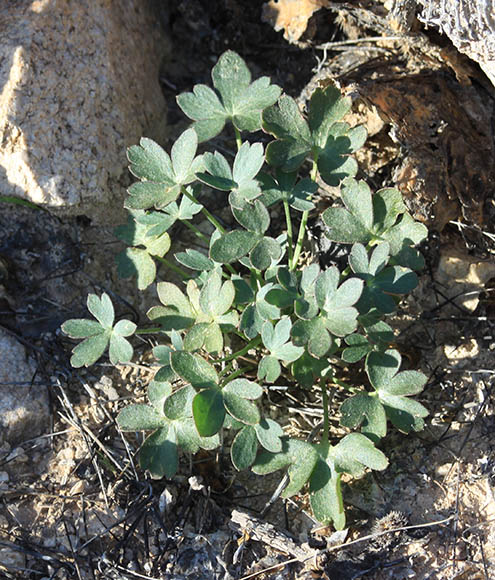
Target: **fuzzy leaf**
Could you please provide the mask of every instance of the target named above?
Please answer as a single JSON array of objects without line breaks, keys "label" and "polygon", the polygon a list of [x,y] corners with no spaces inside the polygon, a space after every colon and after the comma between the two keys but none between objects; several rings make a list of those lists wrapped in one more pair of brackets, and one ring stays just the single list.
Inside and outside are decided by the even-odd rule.
[{"label": "fuzzy leaf", "polygon": [[266,151],[266,159],[269,164],[281,168],[285,171],[289,172],[297,170],[311,150],[312,145],[310,128],[301,113],[294,99],[286,95],[281,95],[277,105],[269,108],[263,112],[263,129],[279,139],[269,144]]},{"label": "fuzzy leaf", "polygon": [[200,292],[199,303],[202,311],[213,316],[219,316],[225,314],[232,305],[235,295],[235,289],[233,284],[230,280],[226,280],[222,285],[221,274],[217,271],[212,271]]},{"label": "fuzzy leaf", "polygon": [[222,331],[217,323],[213,322],[211,323],[195,323],[189,330],[184,339],[184,350],[193,352],[203,348],[210,353],[220,352],[223,348],[224,343]]},{"label": "fuzzy leaf", "polygon": [[281,201],[286,202],[292,207],[298,211],[308,211],[314,208],[314,203],[309,199],[318,191],[318,185],[309,178],[305,178],[296,183],[297,173],[285,173],[281,170],[277,170],[275,179],[271,176],[267,174],[261,174],[257,177],[262,186],[262,194],[259,198],[267,208]]},{"label": "fuzzy leaf", "polygon": [[72,338],[85,338],[103,333],[104,329],[100,323],[94,320],[84,319],[71,319],[64,322],[61,328],[63,332]]},{"label": "fuzzy leaf", "polygon": [[203,358],[198,355],[183,351],[176,351],[171,353],[171,365],[174,371],[184,380],[196,388],[203,388],[212,387],[218,383],[218,376],[213,366],[206,362]]},{"label": "fuzzy leaf", "polygon": [[263,389],[256,383],[243,378],[239,378],[231,381],[223,388],[223,393],[230,393],[234,395],[242,398],[251,400],[255,400],[261,397],[263,393]]},{"label": "fuzzy leaf", "polygon": [[150,403],[155,409],[158,413],[163,414],[164,412],[164,404],[166,399],[172,392],[172,386],[170,382],[164,381],[160,381],[152,380],[148,387],[148,399]]},{"label": "fuzzy leaf", "polygon": [[249,231],[261,235],[265,233],[270,224],[270,217],[268,211],[261,201],[255,200],[252,203],[246,202],[242,208],[233,208],[233,215],[240,225]]},{"label": "fuzzy leaf", "polygon": [[89,294],[87,300],[87,305],[88,309],[98,321],[104,329],[111,329],[114,321],[114,310],[113,305],[109,297],[106,293],[103,293],[101,298],[94,294]]},{"label": "fuzzy leaf", "polygon": [[251,264],[258,270],[262,271],[268,268],[282,256],[282,249],[280,243],[276,240],[270,237],[263,237],[256,245],[250,253]]},{"label": "fuzzy leaf", "polygon": [[96,362],[103,354],[109,342],[109,333],[108,331],[101,334],[92,336],[87,338],[73,349],[73,354],[71,358],[71,365],[75,368],[79,368],[83,366],[89,367]]},{"label": "fuzzy leaf", "polygon": [[279,424],[268,418],[264,418],[254,427],[259,442],[265,450],[275,453],[282,451],[282,443],[281,438],[283,435],[283,431]]},{"label": "fuzzy leaf", "polygon": [[221,263],[231,263],[248,254],[258,241],[257,235],[247,231],[241,230],[236,230],[226,233],[214,243],[210,251],[210,257],[215,261]]},{"label": "fuzzy leaf", "polygon": [[337,445],[330,450],[330,455],[333,459],[336,467],[338,471],[345,472],[355,477],[361,477],[365,471],[365,467],[375,470],[384,470],[388,465],[388,460],[380,450],[376,449],[372,441],[364,435],[357,433],[351,433],[343,438]]},{"label": "fuzzy leaf", "polygon": [[177,253],[174,255],[176,260],[183,265],[193,270],[206,271],[212,270],[214,267],[214,262],[209,258],[202,253],[196,250],[192,249],[186,249],[186,251],[184,252]]},{"label": "fuzzy leaf", "polygon": [[217,448],[220,444],[220,440],[218,434],[211,437],[202,437],[199,435],[193,418],[188,418],[177,422],[175,424],[178,445],[186,452],[194,454],[201,448],[202,449],[211,450]]},{"label": "fuzzy leaf", "polygon": [[169,204],[173,202],[179,197],[181,190],[179,185],[170,186],[163,183],[147,182],[138,182],[131,185],[128,189],[129,196],[126,200],[124,206],[129,209],[148,209],[153,207],[157,209],[165,208]]},{"label": "fuzzy leaf", "polygon": [[293,363],[291,367],[291,372],[301,386],[305,388],[312,388],[316,378],[323,376],[324,371],[329,368],[329,363],[324,359],[319,359],[312,357],[306,350],[302,356]]},{"label": "fuzzy leaf", "polygon": [[259,411],[256,405],[250,401],[231,392],[224,390],[223,394],[224,404],[227,411],[236,419],[244,424],[253,425],[259,423],[260,419]]},{"label": "fuzzy leaf", "polygon": [[191,128],[189,128],[180,135],[172,147],[171,152],[171,159],[174,172],[174,182],[178,184],[186,184],[194,179],[194,172],[191,176],[191,166],[193,163],[197,149],[198,143],[198,139],[195,131]]},{"label": "fuzzy leaf", "polygon": [[133,355],[133,348],[129,341],[114,332],[110,335],[109,354],[110,362],[114,365],[121,363],[125,363],[130,361]]},{"label": "fuzzy leaf", "polygon": [[258,366],[258,370],[257,375],[260,380],[264,380],[269,383],[274,383],[279,377],[281,373],[281,367],[279,362],[277,358],[273,356],[264,356],[261,360]]},{"label": "fuzzy leaf", "polygon": [[308,123],[303,117],[295,101],[284,94],[278,101],[278,106],[269,107],[263,114],[263,129],[278,138],[267,147],[267,162],[287,172],[296,171],[308,155],[317,161],[320,174],[324,180],[332,186],[336,186],[346,177],[355,175],[357,171],[357,163],[349,155],[362,145],[366,138],[366,130],[361,127],[350,129],[349,125],[338,121],[350,107],[350,100],[342,97],[338,88],[331,86],[324,89],[319,88],[314,91],[309,104]]},{"label": "fuzzy leaf", "polygon": [[324,357],[332,346],[332,339],[327,330],[323,319],[320,317],[309,320],[299,320],[294,325],[291,333],[295,346],[307,346],[308,352],[316,358]]},{"label": "fuzzy leaf", "polygon": [[241,57],[232,51],[226,51],[220,58],[212,71],[212,78],[215,91],[204,85],[196,85],[191,93],[179,94],[177,101],[180,107],[187,116],[195,121],[194,126],[198,135],[200,142],[208,140],[220,133],[228,120],[232,121],[235,127],[241,131],[255,131],[261,128],[261,111],[275,102],[279,96],[281,91],[276,85],[271,85],[268,77],[263,77],[251,84],[251,75],[245,63]]},{"label": "fuzzy leaf", "polygon": [[422,391],[427,380],[426,376],[417,371],[406,371],[398,372],[401,364],[401,355],[395,350],[388,350],[384,352],[371,352],[366,358],[366,371],[371,383],[376,390],[381,401],[385,406],[387,415],[398,429],[406,433],[412,430],[420,430],[423,426],[423,418],[427,416],[428,412],[423,405],[406,397]]},{"label": "fuzzy leaf", "polygon": [[127,154],[130,164],[129,168],[132,174],[141,179],[145,179],[148,181],[164,183],[173,185],[174,179],[171,161],[169,155],[156,143],[152,140],[147,138],[141,138],[139,146],[133,146],[127,149]]},{"label": "fuzzy leaf", "polygon": [[188,385],[181,388],[176,391],[167,398],[164,405],[164,414],[171,420],[181,419],[192,416],[192,402],[195,395],[194,387]]},{"label": "fuzzy leaf", "polygon": [[290,480],[289,484],[283,493],[283,497],[289,497],[299,492],[311,476],[318,458],[318,454],[312,445],[303,441],[294,439],[282,438],[282,451],[275,453],[264,450],[259,453],[252,468],[253,472],[260,475],[265,475],[284,468],[289,467],[288,475]]},{"label": "fuzzy leaf", "polygon": [[130,405],[121,410],[117,418],[117,423],[122,431],[130,431],[153,430],[163,427],[167,420],[154,407],[143,404],[136,404],[134,405]]},{"label": "fuzzy leaf", "polygon": [[341,407],[341,424],[351,429],[355,429],[361,426],[361,432],[369,437],[376,442],[386,435],[387,424],[386,414],[382,404],[379,399],[366,393],[362,393],[345,400]]},{"label": "fuzzy leaf", "polygon": [[155,281],[156,273],[156,266],[154,261],[146,250],[138,248],[127,248],[116,257],[119,276],[123,278],[127,278],[133,276],[137,276],[138,290],[144,290]]},{"label": "fuzzy leaf", "polygon": [[311,476],[310,485],[310,500],[313,513],[319,522],[326,524],[333,523],[337,530],[342,530],[345,526],[345,515],[341,487],[341,474],[336,471],[332,462],[328,463],[322,459],[318,459]]},{"label": "fuzzy leaf", "polygon": [[174,428],[163,427],[152,434],[145,440],[140,452],[140,464],[143,469],[149,470],[154,478],[159,478],[166,477],[170,478],[174,476],[178,467],[178,455],[176,441],[176,433]]},{"label": "fuzzy leaf", "polygon": [[258,444],[255,430],[251,425],[246,425],[238,432],[232,443],[231,450],[231,456],[232,462],[235,468],[240,471],[249,467],[255,461]]}]

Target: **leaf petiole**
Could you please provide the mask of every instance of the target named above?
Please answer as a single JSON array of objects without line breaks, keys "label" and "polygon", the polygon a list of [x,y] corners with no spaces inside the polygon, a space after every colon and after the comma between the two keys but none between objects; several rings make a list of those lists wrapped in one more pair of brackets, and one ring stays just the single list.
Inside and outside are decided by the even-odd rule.
[{"label": "leaf petiole", "polygon": [[[297,240],[295,250],[292,261],[289,268],[292,272],[296,268],[299,260],[306,232],[308,218],[309,216],[309,210],[305,210],[302,215],[300,226]],[[315,182],[318,173],[317,160],[317,156],[315,153],[311,174],[311,179]]]},{"label": "leaf petiole", "polygon": [[290,212],[290,208],[287,200],[284,200],[283,203],[285,215],[287,231],[287,239],[288,255],[289,265],[292,265],[293,257],[293,233],[292,222]]},{"label": "leaf petiole", "polygon": [[234,126],[235,136],[237,148],[238,150],[241,148],[242,144],[241,132]]},{"label": "leaf petiole", "polygon": [[214,362],[227,362],[235,359],[242,356],[261,342],[261,337],[259,336],[252,340],[240,350],[224,358],[218,359]]},{"label": "leaf petiole", "polygon": [[329,423],[328,400],[328,396],[327,389],[325,381],[321,381],[320,384],[322,392],[323,420],[323,434],[322,443],[328,445],[329,441]]},{"label": "leaf petiole", "polygon": [[167,259],[163,257],[156,256],[152,256],[156,259],[165,265],[170,269],[174,271],[182,277],[186,279],[190,279],[191,277],[186,271],[179,267],[174,264]]},{"label": "leaf petiole", "polygon": [[223,234],[225,233],[225,229],[213,215],[200,203],[194,195],[187,191],[186,187],[182,187],[182,193],[189,199],[196,204],[201,205],[202,207],[201,211],[212,225],[217,229]]}]

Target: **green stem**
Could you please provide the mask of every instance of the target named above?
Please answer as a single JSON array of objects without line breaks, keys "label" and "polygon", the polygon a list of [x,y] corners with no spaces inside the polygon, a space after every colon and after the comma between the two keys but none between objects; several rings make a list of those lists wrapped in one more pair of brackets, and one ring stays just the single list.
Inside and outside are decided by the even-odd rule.
[{"label": "green stem", "polygon": [[292,262],[289,270],[295,270],[296,267],[299,260],[306,232],[307,223],[309,215],[309,211],[307,210],[302,213],[300,226],[297,240]]},{"label": "green stem", "polygon": [[[201,211],[212,225],[223,234],[227,233],[225,229],[211,213],[196,199],[194,195],[188,192],[185,187],[182,187],[182,193],[192,201],[202,207]],[[198,229],[186,220],[181,220],[187,227],[193,231],[202,239],[208,241],[208,237],[206,236]],[[237,274],[234,268],[229,264],[225,264],[225,267],[233,274]]]},{"label": "green stem", "polygon": [[186,187],[182,187],[182,193],[192,201],[202,207],[201,211],[214,227],[220,231],[223,235],[226,231],[216,218],[196,199],[194,195],[187,191]]},{"label": "green stem", "polygon": [[[239,376],[243,375],[246,371],[250,371],[251,367],[244,367],[237,370],[229,376],[226,380],[222,385],[222,388],[228,383],[230,382]],[[223,371],[219,374],[225,374]]]},{"label": "green stem", "polygon": [[328,395],[327,391],[326,382],[322,380],[320,384],[322,389],[323,409],[323,434],[322,443],[327,444],[329,443],[329,423],[328,400]]},{"label": "green stem", "polygon": [[195,226],[187,220],[181,220],[181,224],[182,223],[189,229],[199,238],[208,242],[209,238]]},{"label": "green stem", "polygon": [[179,267],[174,264],[167,259],[162,257],[157,256],[153,256],[153,257],[161,262],[165,265],[170,269],[174,271],[181,276],[186,279],[190,279],[192,277],[186,271]]},{"label": "green stem", "polygon": [[227,362],[235,359],[244,355],[251,349],[258,345],[261,341],[261,337],[259,336],[252,340],[240,350],[224,358],[220,359],[216,359],[215,362]]},{"label": "green stem", "polygon": [[289,261],[289,267],[292,263],[293,257],[293,235],[292,222],[290,214],[290,208],[287,200],[284,200],[283,203],[285,214],[287,230],[288,257]]},{"label": "green stem", "polygon": [[138,335],[153,334],[160,332],[161,332],[164,330],[160,327],[156,327],[154,328],[140,329],[136,330],[134,334]]},{"label": "green stem", "polygon": [[240,131],[234,126],[235,136],[237,148],[239,150],[242,145],[242,140]]},{"label": "green stem", "polygon": [[[292,263],[290,266],[290,270],[294,270],[297,266],[300,256],[306,232],[307,223],[309,215],[309,210],[303,212],[300,225],[299,231]],[[318,170],[317,165],[317,160],[316,155],[313,161],[313,165],[310,177],[314,181],[316,181],[317,174]]]}]

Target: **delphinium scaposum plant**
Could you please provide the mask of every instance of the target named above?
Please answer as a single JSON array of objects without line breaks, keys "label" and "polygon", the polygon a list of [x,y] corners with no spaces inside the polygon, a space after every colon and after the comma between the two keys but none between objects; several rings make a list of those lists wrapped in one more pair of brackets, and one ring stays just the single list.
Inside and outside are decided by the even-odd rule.
[{"label": "delphinium scaposum plant", "polygon": [[[171,268],[184,280],[180,285],[160,280],[156,286],[159,303],[146,313],[152,326],[139,330],[128,320],[116,321],[108,294],[88,296],[88,308],[97,320],[67,320],[62,328],[70,337],[85,339],[73,349],[72,365],[78,367],[95,363],[108,347],[112,364],[129,362],[133,353],[129,337],[135,333],[154,333],[158,344],[152,351],[160,367],[148,388],[148,404],[129,404],[119,413],[118,424],[123,431],[150,431],[140,450],[140,465],[155,477],[173,477],[179,466],[179,450],[191,453],[220,446],[222,430],[231,430],[230,457],[237,470],[250,468],[259,475],[287,468],[290,480],[282,496],[298,494],[307,483],[314,517],[339,529],[346,525],[340,481],[343,473],[359,478],[368,470],[384,470],[388,460],[378,446],[391,424],[404,433],[421,430],[427,410],[411,396],[421,393],[427,378],[416,370],[401,370],[401,361],[387,317],[394,313],[402,296],[414,290],[423,261],[415,246],[426,237],[426,228],[410,216],[397,189],[385,188],[373,193],[365,182],[356,179],[357,163],[351,154],[364,144],[367,132],[342,120],[352,105],[335,86],[315,89],[304,115],[294,100],[265,77],[253,81],[245,62],[235,53],[227,50],[212,69],[213,88],[201,84],[178,96],[178,105],[193,122],[173,144],[170,154],[146,137],[128,150],[130,170],[137,180],[128,190],[129,221],[116,232],[128,247],[116,258],[121,276],[136,276],[139,290],[147,289],[156,279],[158,262],[165,276]],[[312,442],[285,436],[283,426],[264,414],[262,398],[278,383],[294,389],[320,389],[323,406],[321,433]],[[322,217],[329,240],[350,246],[348,265],[320,270],[317,258],[301,260],[310,212],[314,212],[319,179],[340,190],[341,204],[324,210]],[[205,250],[190,248],[165,258],[171,247],[170,230],[177,223],[191,230]],[[364,366],[368,380],[365,384],[347,384],[336,376],[337,361]],[[207,147],[226,126],[233,127],[234,156]],[[212,196],[221,196],[230,209],[233,219],[225,224],[207,206]],[[329,418],[337,414],[348,433],[339,440],[331,431]],[[339,408],[329,404],[328,389],[340,389],[347,396]],[[211,225],[211,236],[193,222],[200,212]],[[261,130],[274,138],[266,146],[253,135]],[[272,215],[284,216],[272,222]]]}]

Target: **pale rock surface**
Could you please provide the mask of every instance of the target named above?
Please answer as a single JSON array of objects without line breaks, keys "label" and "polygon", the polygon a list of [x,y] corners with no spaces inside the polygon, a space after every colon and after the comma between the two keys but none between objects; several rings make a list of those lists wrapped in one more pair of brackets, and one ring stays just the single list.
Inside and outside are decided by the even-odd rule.
[{"label": "pale rock surface", "polygon": [[440,283],[445,296],[453,299],[456,304],[462,307],[467,311],[474,312],[479,304],[479,296],[484,289],[488,281],[495,277],[495,264],[490,261],[481,261],[463,251],[453,247],[449,246],[443,248],[441,253],[437,271],[435,274],[435,280]]},{"label": "pale rock surface", "polygon": [[428,26],[435,26],[448,36],[459,51],[464,53],[479,64],[491,82],[495,87],[495,0],[418,0],[423,9],[418,18]]},{"label": "pale rock surface", "polygon": [[6,441],[13,445],[37,436],[44,432],[48,425],[49,417],[48,394],[45,386],[29,384],[33,378],[36,368],[33,362],[27,358],[25,348],[14,338],[0,329],[0,444]]},{"label": "pale rock surface", "polygon": [[160,63],[168,47],[149,0],[79,0],[73,3],[62,0],[11,0],[0,4],[0,194],[18,196],[64,214],[85,214],[99,222],[121,221],[115,215],[122,207],[127,170],[125,153],[128,146],[137,143],[142,135],[160,140],[163,136],[166,110],[158,79]]}]

